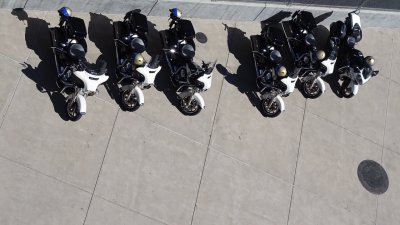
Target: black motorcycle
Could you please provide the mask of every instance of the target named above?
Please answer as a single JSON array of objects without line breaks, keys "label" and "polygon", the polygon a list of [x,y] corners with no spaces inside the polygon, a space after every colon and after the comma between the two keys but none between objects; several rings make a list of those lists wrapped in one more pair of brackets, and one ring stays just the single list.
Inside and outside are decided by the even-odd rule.
[{"label": "black motorcycle", "polygon": [[126,13],[123,21],[117,21],[113,23],[114,38],[117,64],[116,74],[120,91],[120,101],[121,107],[125,110],[132,111],[137,110],[140,106],[144,104],[144,95],[142,90],[150,88],[154,83],[155,77],[161,69],[159,56],[154,57],[147,63],[141,54],[146,50],[148,41],[147,42],[148,25],[146,16],[140,13],[140,10],[133,10]]},{"label": "black motorcycle", "polygon": [[285,38],[280,29],[276,28],[276,24],[267,24],[260,34],[262,35],[251,35],[250,38],[253,56],[256,72],[256,82],[261,98],[261,108],[264,114],[269,117],[275,117],[285,110],[283,99],[280,97],[286,97],[292,92],[291,88],[294,89],[294,85],[291,85],[291,78],[287,78],[287,72],[285,67],[281,65],[282,61],[282,55],[278,49],[282,48],[285,42]]},{"label": "black motorcycle", "polygon": [[212,63],[206,63],[203,61],[201,66],[194,62],[195,50],[196,48],[194,40],[195,36],[195,31],[191,21],[179,18],[172,14],[173,8],[171,10],[169,30],[160,31],[160,35],[165,56],[170,72],[170,78],[180,100],[180,108],[183,114],[188,115],[196,115],[205,107],[204,98],[198,93],[206,91],[211,87],[212,79],[212,72],[215,66],[216,62]]},{"label": "black motorcycle", "polygon": [[60,20],[59,27],[50,28],[51,46],[54,55],[57,72],[57,86],[62,90],[59,92],[68,94],[66,108],[68,117],[73,121],[78,120],[81,116],[86,114],[86,97],[94,95],[98,92],[98,86],[106,81],[109,77],[105,75],[107,63],[99,59],[95,64],[89,63],[85,58],[87,50],[87,46],[84,38],[87,36],[85,22],[79,18],[68,16],[64,16],[59,10],[60,16]]},{"label": "black motorcycle", "polygon": [[309,98],[318,98],[325,90],[325,85],[321,78],[326,75],[327,70],[333,67],[330,62],[330,59],[325,57],[325,52],[322,50],[318,50],[316,46],[316,40],[313,31],[317,26],[314,16],[309,11],[297,11],[292,15],[292,19],[289,21],[287,29],[284,26],[285,33],[287,37],[289,48],[294,57],[295,70],[294,73],[298,76],[301,83],[301,89],[304,95]]}]

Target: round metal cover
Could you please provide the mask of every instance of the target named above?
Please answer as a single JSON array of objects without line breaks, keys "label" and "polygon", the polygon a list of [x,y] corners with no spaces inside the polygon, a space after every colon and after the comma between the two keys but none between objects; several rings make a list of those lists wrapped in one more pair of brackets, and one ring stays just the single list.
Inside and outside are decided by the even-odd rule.
[{"label": "round metal cover", "polygon": [[358,177],[360,181],[364,188],[365,188],[370,192],[374,194],[382,194],[386,192],[389,186],[389,180],[386,172],[382,166],[378,163],[374,161],[370,160],[364,160],[359,164],[357,174],[358,172]]},{"label": "round metal cover", "polygon": [[197,32],[195,36],[197,41],[198,41],[198,42],[203,44],[207,42],[208,40],[207,36],[203,33],[201,32]]}]

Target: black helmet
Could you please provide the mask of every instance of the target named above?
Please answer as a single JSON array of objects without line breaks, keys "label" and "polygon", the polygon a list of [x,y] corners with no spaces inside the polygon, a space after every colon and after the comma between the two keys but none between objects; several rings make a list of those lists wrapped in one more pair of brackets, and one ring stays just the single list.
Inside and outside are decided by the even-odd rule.
[{"label": "black helmet", "polygon": [[192,45],[188,44],[186,44],[182,47],[181,52],[183,56],[183,57],[188,58],[193,58],[195,55],[195,51]]},{"label": "black helmet", "polygon": [[145,51],[145,45],[142,39],[136,37],[134,38],[133,38],[130,44],[132,49],[137,52],[141,53]]}]

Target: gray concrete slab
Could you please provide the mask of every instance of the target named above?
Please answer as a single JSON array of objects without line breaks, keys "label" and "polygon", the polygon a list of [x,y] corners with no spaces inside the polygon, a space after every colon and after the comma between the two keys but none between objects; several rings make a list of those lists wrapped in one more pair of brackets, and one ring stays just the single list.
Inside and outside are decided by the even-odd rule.
[{"label": "gray concrete slab", "polygon": [[386,78],[378,76],[373,78],[366,84],[360,87],[358,94],[350,99],[340,98],[333,92],[337,93],[339,85],[337,79],[330,80],[327,84],[327,91],[319,98],[307,102],[306,110],[341,126],[374,142],[380,145],[383,145],[383,140],[385,125],[386,110],[389,82],[390,81]]},{"label": "gray concrete slab", "polygon": [[257,16],[263,10],[264,6],[262,5],[253,5],[255,6],[242,5],[239,7],[234,5],[226,4],[220,4],[213,2],[195,3],[197,2],[186,2],[182,1],[178,2],[174,1],[159,1],[151,11],[150,15],[157,16],[169,16],[169,9],[176,7],[180,8],[183,12],[183,16],[187,18],[198,18],[211,19],[228,20],[241,21],[254,20]]},{"label": "gray concrete slab", "polygon": [[[376,196],[368,192],[361,184],[358,178],[357,171],[360,162],[367,159],[380,162],[382,151],[382,147],[368,141],[363,138],[349,132],[344,129],[310,113],[306,113],[302,134],[300,150],[295,183],[296,189],[301,188],[318,196],[318,200],[326,202],[334,207],[348,212],[348,216],[352,215],[357,218],[361,218],[370,224],[373,224],[376,214]],[[296,195],[307,195],[307,201],[310,196],[302,191],[297,191]],[[336,216],[328,214],[324,215],[328,220]],[[309,224],[297,221],[291,224]]]},{"label": "gray concrete slab", "polygon": [[291,192],[291,185],[254,168],[249,167],[245,164],[217,151],[210,150],[207,160],[193,222],[193,225],[224,224],[240,225],[241,224],[255,224],[282,225],[286,224]]},{"label": "gray concrete slab", "polygon": [[53,224],[67,225],[74,224],[81,224],[85,216],[91,195],[89,193],[82,191],[22,166],[0,157],[0,199],[2,199],[0,202],[0,224],[34,225]]},{"label": "gray concrete slab", "polygon": [[394,83],[396,82],[391,82],[390,85],[388,100],[387,113],[386,126],[385,133],[384,146],[398,153],[400,153],[400,142],[399,138],[400,134],[400,128],[397,122],[398,120],[399,113],[400,109],[400,102],[398,98],[399,95],[400,97],[400,84]]},{"label": "gray concrete slab", "polygon": [[291,225],[305,224],[310,225],[317,225],[321,224],[328,225],[335,225],[339,224],[348,225],[375,225],[374,221],[370,221],[365,218],[359,216],[355,216],[351,211],[341,208],[336,207],[324,201],[321,197],[317,195],[299,188],[295,187],[294,191],[292,204],[291,211],[288,224]]},{"label": "gray concrete slab", "polygon": [[161,225],[165,224],[153,219],[140,214],[140,213],[134,211],[123,207],[111,202],[96,196],[94,196],[84,225],[101,225],[120,224],[143,225]]},{"label": "gray concrete slab", "polygon": [[110,141],[106,159],[102,168],[95,194],[130,209],[167,224],[190,224],[204,159],[207,147],[194,142],[172,132],[168,129],[164,128],[133,113],[120,112],[114,128],[113,136]]},{"label": "gray concrete slab", "polygon": [[[397,50],[400,46],[400,30],[398,29],[392,29],[394,30],[393,39],[393,43],[392,47],[393,51],[390,57],[391,64],[390,65],[390,70],[391,76],[390,78],[394,81],[396,81],[399,85],[400,83],[400,72],[399,74],[400,68],[400,64],[398,63],[400,60],[400,55]],[[385,49],[383,48],[378,48],[381,49],[384,53]]]},{"label": "gray concrete slab", "polygon": [[0,55],[0,74],[2,74],[2,82],[0,82],[0,111],[1,121],[3,121],[3,118],[7,111],[8,107],[11,102],[15,89],[19,80],[21,76],[21,72],[20,71],[23,67],[17,62],[3,55]]},{"label": "gray concrete slab", "polygon": [[[38,59],[27,60],[32,67],[24,69],[22,78],[6,116],[0,132],[0,155],[26,165],[44,173],[88,191],[92,191],[96,181],[98,172],[110,135],[115,118],[118,109],[103,101],[93,97],[88,99],[88,114],[77,123],[67,123],[63,120],[65,116],[65,102],[64,97],[55,92],[51,84],[55,81],[47,76],[50,68],[44,69],[39,63]],[[53,92],[52,94],[38,92],[42,87]]]},{"label": "gray concrete slab", "polygon": [[[19,62],[24,62],[28,57],[32,50],[35,46],[37,42],[36,34],[42,27],[46,25],[43,20],[37,17],[41,17],[40,13],[30,11],[26,14],[22,13],[14,13],[10,10],[5,10],[0,10],[0,15],[2,19],[0,22],[0,40],[2,40],[2,43],[0,47],[0,53],[10,58]],[[42,13],[43,16],[47,13]]]},{"label": "gray concrete slab", "polygon": [[390,78],[391,76],[391,66],[393,63],[393,57],[397,57],[398,52],[394,45],[394,41],[398,33],[397,29],[381,28],[364,28],[363,31],[363,38],[361,42],[355,47],[362,51],[365,56],[369,55],[373,56],[376,60],[375,67],[380,71],[379,76]]},{"label": "gray concrete slab", "polygon": [[10,9],[17,8],[23,8],[25,4],[26,0],[1,0],[0,3],[0,8],[6,8]]},{"label": "gray concrete slab", "polygon": [[399,164],[400,156],[398,153],[390,151],[385,149],[383,152],[383,159],[382,166],[385,168],[389,178],[389,187],[386,193],[378,196],[378,205],[377,214],[376,225],[391,224],[396,224],[400,220],[400,216],[397,210],[400,206],[399,195],[400,185],[399,178],[398,174],[400,173],[400,168]]},{"label": "gray concrete slab", "polygon": [[149,13],[155,2],[156,1],[150,0],[146,1],[120,1],[122,0],[112,1],[113,2],[102,0],[92,1],[84,0],[86,1],[72,0],[67,1],[61,0],[55,0],[57,1],[49,0],[29,0],[26,5],[25,9],[56,11],[63,6],[67,6],[72,9],[73,12],[85,12],[108,13],[124,13],[130,10],[138,8],[142,9],[146,14]]}]

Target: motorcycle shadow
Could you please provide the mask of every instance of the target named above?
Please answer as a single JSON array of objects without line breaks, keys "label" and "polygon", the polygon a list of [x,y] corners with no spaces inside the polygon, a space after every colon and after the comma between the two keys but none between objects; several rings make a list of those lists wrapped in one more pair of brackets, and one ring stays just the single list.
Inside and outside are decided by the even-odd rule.
[{"label": "motorcycle shadow", "polygon": [[[50,46],[49,23],[42,19],[29,17],[27,12],[20,8],[17,8],[12,10],[11,14],[17,17],[20,21],[24,21],[26,24],[25,36],[26,46],[33,51],[40,60],[39,64],[35,68],[30,64],[26,62],[21,64],[24,68],[21,70],[24,75],[35,83],[38,90],[42,93],[47,93],[53,105],[55,112],[59,114],[60,118],[67,122],[68,119],[65,107],[65,98],[59,91],[59,89],[56,84],[57,74],[53,55]],[[31,56],[32,59],[36,58]]]},{"label": "motorcycle shadow", "polygon": [[110,97],[116,101],[118,100],[119,90],[117,83],[118,82],[115,71],[116,71],[116,59],[114,42],[113,33],[112,19],[111,19],[104,15],[90,12],[90,20],[88,26],[88,37],[90,41],[92,41],[99,50],[101,54],[96,61],[103,60],[107,62],[107,74],[109,78],[104,85]]},{"label": "motorcycle shadow", "polygon": [[262,115],[263,113],[261,107],[261,100],[258,96],[256,92],[257,88],[255,81],[256,81],[256,73],[252,59],[253,58],[251,53],[252,51],[251,46],[250,39],[245,36],[245,32],[237,28],[233,27],[223,24],[227,32],[228,38],[228,47],[229,51],[238,61],[240,65],[235,73],[231,73],[227,68],[220,64],[216,64],[216,68],[219,73],[223,75],[226,81],[237,88],[241,93],[246,94],[252,106],[257,108]]}]

